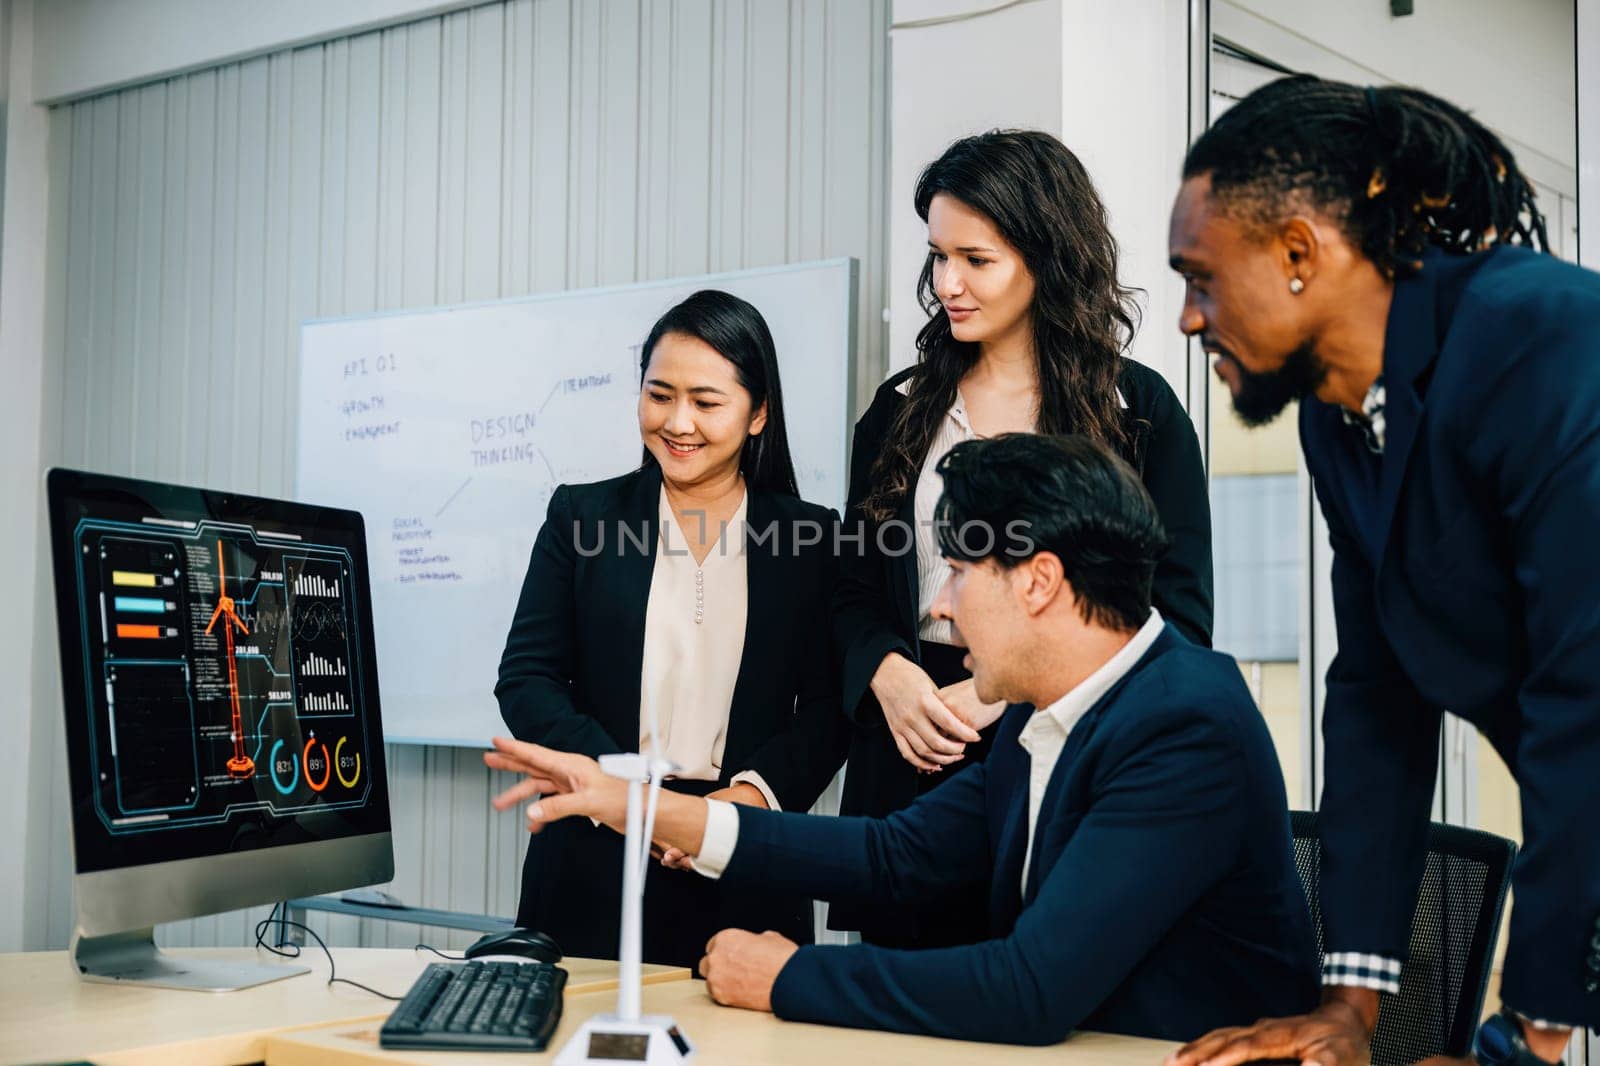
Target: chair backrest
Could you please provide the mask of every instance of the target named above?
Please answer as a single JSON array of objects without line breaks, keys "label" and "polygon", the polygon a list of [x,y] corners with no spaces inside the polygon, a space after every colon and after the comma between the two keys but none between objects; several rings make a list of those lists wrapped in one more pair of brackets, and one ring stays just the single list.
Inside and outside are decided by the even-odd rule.
[{"label": "chair backrest", "polygon": [[[1428,834],[1428,853],[1413,920],[1409,956],[1402,968],[1399,995],[1381,997],[1378,1023],[1370,1046],[1373,1066],[1413,1063],[1430,1055],[1467,1055],[1481,1012],[1516,849],[1514,842],[1490,833],[1433,822]],[[1293,810],[1291,817],[1295,860],[1314,925],[1320,962],[1326,951],[1319,895],[1321,848],[1316,813]]]}]

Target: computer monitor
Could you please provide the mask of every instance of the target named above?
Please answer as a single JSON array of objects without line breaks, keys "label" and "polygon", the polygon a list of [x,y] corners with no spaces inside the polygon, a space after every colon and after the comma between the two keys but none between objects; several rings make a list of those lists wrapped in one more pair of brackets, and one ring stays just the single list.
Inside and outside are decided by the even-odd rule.
[{"label": "computer monitor", "polygon": [[53,468],[47,482],[63,682],[76,888],[75,965],[84,977],[216,990],[252,985],[305,970],[280,964],[203,966],[163,956],[154,946],[151,928],[158,923],[391,880],[393,861],[363,520],[351,511]]}]

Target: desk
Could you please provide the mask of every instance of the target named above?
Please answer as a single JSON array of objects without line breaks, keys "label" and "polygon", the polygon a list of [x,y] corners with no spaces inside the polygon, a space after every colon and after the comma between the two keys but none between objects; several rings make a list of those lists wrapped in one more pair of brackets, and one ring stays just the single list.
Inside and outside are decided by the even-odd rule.
[{"label": "desk", "polygon": [[[326,986],[326,959],[306,953],[314,973],[238,992],[213,994],[83,983],[72,972],[64,952],[0,955],[0,1063],[51,1061],[88,1057],[106,1066],[264,1063],[271,1066],[496,1066],[548,1061],[586,1017],[615,1009],[615,962],[567,959],[561,964],[570,972],[563,1017],[549,1054],[535,1056],[471,1053],[384,1051],[377,1046],[377,1032],[392,1005],[348,986]],[[672,1014],[697,1046],[699,1066],[742,1066],[829,1063],[833,1066],[969,1066],[973,1062],[1072,1066],[1157,1066],[1176,1044],[1084,1032],[1047,1049],[1001,1046],[782,1022],[770,1015],[717,1007],[685,970],[646,966],[642,1002],[646,1012]],[[334,949],[339,973],[398,995],[434,957],[400,949]],[[216,958],[255,958],[250,949],[200,949],[170,953]]]},{"label": "desk", "polygon": [[[85,982],[76,976],[65,952],[0,954],[0,1063],[63,1061],[88,1058],[106,1066],[206,1066],[267,1061],[268,1037],[306,1027],[367,1021],[379,1026],[394,1005],[348,985],[327,985],[327,958],[313,949],[299,959],[313,972],[234,992],[208,993]],[[402,995],[436,955],[401,949],[364,949],[334,948],[338,974],[396,995]],[[614,1000],[617,963],[569,958],[561,964],[569,973],[568,987],[576,996],[594,992],[596,1000]],[[266,951],[243,949],[171,949],[171,956],[273,962],[276,958]],[[645,966],[644,983],[688,979],[687,969]],[[478,1060],[480,1066],[494,1066],[493,1061]]]},{"label": "desk", "polygon": [[[971,1066],[975,1063],[1036,1066],[1158,1066],[1179,1044],[1094,1033],[1078,1033],[1063,1044],[1046,1047],[995,1045],[785,1022],[767,1014],[720,1007],[710,1001],[702,981],[662,983],[642,990],[644,1012],[670,1014],[697,1047],[695,1066],[856,1066]],[[316,1027],[269,1037],[267,1066],[497,1066],[480,1053],[386,1052],[377,1046],[378,1023]],[[615,1009],[615,995],[593,992],[566,996],[562,1022],[547,1054],[519,1059],[523,1062],[549,1062],[586,1017]]]}]

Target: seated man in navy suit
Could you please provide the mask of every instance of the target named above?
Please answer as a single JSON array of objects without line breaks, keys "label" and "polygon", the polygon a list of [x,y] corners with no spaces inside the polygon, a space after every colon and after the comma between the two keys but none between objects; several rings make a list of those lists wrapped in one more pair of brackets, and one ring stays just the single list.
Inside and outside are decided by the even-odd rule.
[{"label": "seated man in navy suit", "polygon": [[[1132,469],[1088,439],[1017,435],[958,444],[938,466],[945,483],[936,518],[951,573],[934,611],[953,622],[967,645],[980,699],[1010,701],[991,755],[886,819],[836,818],[763,811],[663,791],[653,834],[660,845],[694,857],[695,870],[761,891],[777,887],[825,899],[924,904],[978,880],[989,885],[989,940],[957,947],[905,951],[868,945],[799,947],[778,935],[726,930],[714,936],[700,965],[714,1000],[795,1020],[998,1042],[1048,1044],[1080,1027],[1163,1039],[1190,1039],[1209,1028],[1312,1007],[1317,997],[1316,950],[1293,861],[1284,786],[1269,735],[1232,659],[1189,643],[1150,607],[1151,581],[1165,538],[1150,499]],[[495,800],[501,810],[539,793],[526,813],[530,830],[578,814],[622,827],[626,787],[587,758],[499,738],[486,763],[529,776]]]}]

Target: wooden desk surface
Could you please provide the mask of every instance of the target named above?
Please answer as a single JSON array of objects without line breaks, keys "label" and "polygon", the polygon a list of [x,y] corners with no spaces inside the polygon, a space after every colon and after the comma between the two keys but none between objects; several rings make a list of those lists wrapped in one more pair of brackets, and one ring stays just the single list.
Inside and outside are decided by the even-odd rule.
[{"label": "wooden desk surface", "polygon": [[[1042,1048],[985,1044],[784,1022],[769,1015],[720,1007],[710,1001],[701,981],[676,981],[643,989],[644,1012],[670,1014],[696,1046],[696,1066],[780,1066],[827,1063],[837,1066],[970,1066],[974,1063],[1047,1064],[1055,1066],[1158,1066],[1178,1044],[1091,1033],[1076,1034],[1063,1044]],[[380,1022],[325,1026],[274,1035],[268,1039],[266,1066],[495,1066],[499,1059],[483,1053],[384,1051],[376,1043]],[[515,1057],[517,1062],[549,1062],[586,1017],[615,1010],[615,995],[603,992],[568,993],[559,1029],[547,1054]]]},{"label": "wooden desk surface", "polygon": [[[314,948],[297,960],[312,972],[236,992],[208,993],[80,981],[65,952],[0,954],[0,1063],[59,1061],[89,1058],[107,1066],[252,1063],[266,1060],[268,1036],[295,1029],[368,1020],[380,1025],[394,1005],[348,985],[327,985],[327,958]],[[402,996],[434,955],[401,949],[334,949],[338,975]],[[614,1000],[617,963],[569,958],[562,963],[575,996],[595,991],[598,1001]],[[277,961],[269,952],[243,949],[171,949],[170,955],[269,962]],[[655,966],[645,967],[645,983],[687,979],[687,970]]]}]

